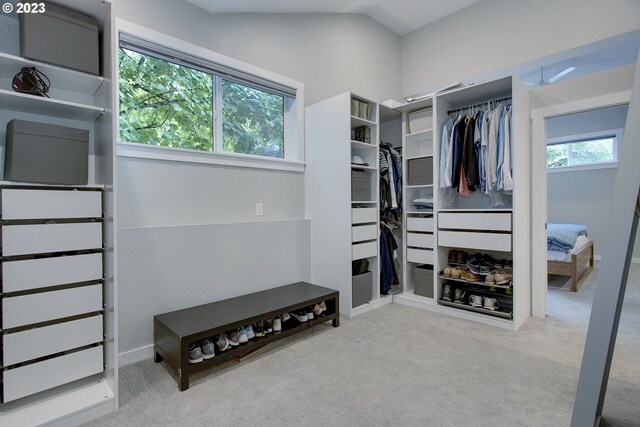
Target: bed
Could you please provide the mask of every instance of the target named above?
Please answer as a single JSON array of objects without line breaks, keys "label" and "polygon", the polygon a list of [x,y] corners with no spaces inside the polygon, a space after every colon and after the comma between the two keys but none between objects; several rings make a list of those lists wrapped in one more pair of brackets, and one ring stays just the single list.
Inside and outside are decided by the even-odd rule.
[{"label": "bed", "polygon": [[563,248],[559,248],[551,243],[555,230],[566,231],[567,226],[573,229],[579,228],[580,224],[549,224],[548,226],[548,248],[547,252],[548,266],[548,274],[567,276],[571,277],[571,291],[577,292],[594,268],[594,253],[593,242],[588,238],[585,230],[584,234],[577,235],[571,249],[565,247],[572,245],[569,243]]}]

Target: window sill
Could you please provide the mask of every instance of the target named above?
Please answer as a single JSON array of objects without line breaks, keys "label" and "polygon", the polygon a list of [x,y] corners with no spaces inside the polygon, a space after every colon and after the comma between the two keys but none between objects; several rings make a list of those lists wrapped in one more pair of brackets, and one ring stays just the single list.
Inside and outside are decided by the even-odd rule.
[{"label": "window sill", "polygon": [[262,169],[296,172],[300,173],[304,172],[305,166],[304,162],[250,155],[246,155],[230,153],[215,153],[155,146],[118,141],[117,146],[117,156],[179,162],[207,164]]},{"label": "window sill", "polygon": [[589,165],[573,166],[562,167],[552,168],[547,168],[547,173],[553,173],[572,172],[592,170],[605,169],[617,168],[618,164],[617,162],[609,162],[607,163],[593,164]]}]

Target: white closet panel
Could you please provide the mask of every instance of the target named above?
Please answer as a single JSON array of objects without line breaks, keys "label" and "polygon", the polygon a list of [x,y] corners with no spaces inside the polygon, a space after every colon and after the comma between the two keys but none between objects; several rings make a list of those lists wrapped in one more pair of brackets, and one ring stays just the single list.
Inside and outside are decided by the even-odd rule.
[{"label": "white closet panel", "polygon": [[103,347],[101,345],[96,347],[47,360],[8,370],[3,373],[3,388],[4,402],[8,402],[98,373],[103,372]]},{"label": "white closet panel", "polygon": [[99,221],[89,223],[22,225],[10,225],[2,227],[2,256],[9,256],[53,252],[102,248],[102,225]]},{"label": "white closet panel", "polygon": [[428,218],[411,217],[407,217],[407,230],[412,231],[433,232],[434,228],[434,220],[432,217]]},{"label": "white closet panel", "polygon": [[101,279],[103,275],[102,260],[102,253],[91,254],[15,261],[7,261],[2,264],[3,292],[13,292],[71,283],[81,282]]},{"label": "white closet panel", "polygon": [[434,254],[433,250],[411,248],[407,248],[407,261],[409,262],[425,264],[434,264]]},{"label": "white closet panel", "polygon": [[377,208],[352,208],[352,224],[375,222],[377,221]]},{"label": "white closet panel", "polygon": [[44,327],[32,329],[16,333],[3,335],[3,363],[5,367],[18,363],[69,350],[91,344],[97,343],[103,340],[103,315],[91,317]]},{"label": "white closet panel", "polygon": [[3,327],[7,329],[92,312],[102,310],[102,284],[88,286],[14,297],[6,297],[2,299],[3,317]]},{"label": "white closet panel", "polygon": [[369,242],[365,243],[356,244],[352,245],[352,260],[356,260],[371,257],[377,256],[377,242]]},{"label": "white closet panel", "polygon": [[377,237],[377,226],[374,224],[359,226],[352,227],[352,242],[359,242],[367,240],[375,240]]},{"label": "white closet panel", "polygon": [[101,199],[102,195],[100,191],[67,191],[63,190],[3,189],[1,192],[2,220],[29,219],[83,218],[97,218],[102,217]]},{"label": "white closet panel", "polygon": [[439,230],[438,237],[439,246],[450,247],[456,247],[481,250],[490,250],[510,252],[512,248],[512,235],[509,233],[492,233],[470,232],[446,231]]},{"label": "white closet panel", "polygon": [[439,213],[438,220],[439,228],[469,230],[511,231],[511,213]]},{"label": "white closet panel", "polygon": [[433,234],[407,233],[407,246],[413,247],[424,248],[434,248],[434,238]]}]

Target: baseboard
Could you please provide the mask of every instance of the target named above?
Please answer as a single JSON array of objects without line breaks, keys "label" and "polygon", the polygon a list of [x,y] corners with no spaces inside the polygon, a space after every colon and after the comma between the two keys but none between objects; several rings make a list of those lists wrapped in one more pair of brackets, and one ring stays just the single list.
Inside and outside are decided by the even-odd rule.
[{"label": "baseboard", "polygon": [[139,362],[145,360],[152,359],[154,355],[154,348],[153,344],[151,344],[146,346],[126,352],[119,354],[118,358],[118,362],[119,366],[123,366]]},{"label": "baseboard", "polygon": [[[631,263],[634,264],[640,264],[640,257],[635,257],[631,259]],[[594,260],[597,261],[601,261],[601,255],[594,255]]]}]

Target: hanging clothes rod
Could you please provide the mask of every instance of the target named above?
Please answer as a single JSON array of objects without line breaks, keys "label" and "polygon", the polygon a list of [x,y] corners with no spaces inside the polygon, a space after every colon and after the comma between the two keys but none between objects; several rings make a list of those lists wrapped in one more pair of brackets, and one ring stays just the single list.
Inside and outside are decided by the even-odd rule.
[{"label": "hanging clothes rod", "polygon": [[494,105],[500,102],[501,102],[513,99],[510,95],[506,97],[500,98],[486,101],[479,103],[474,104],[446,111],[448,115],[454,113],[467,110],[478,107],[487,105],[488,104],[492,104]]}]

